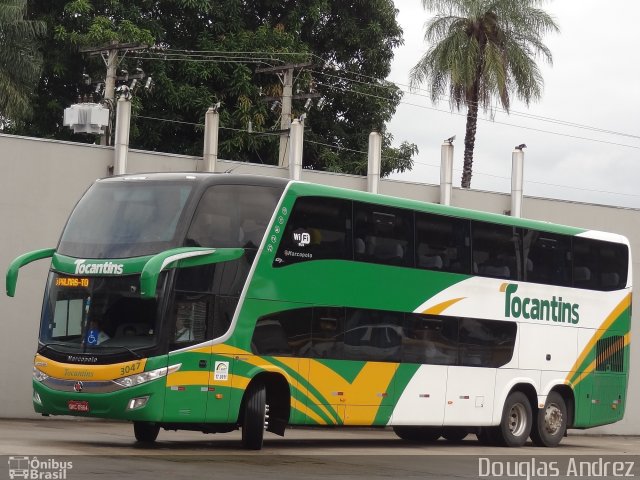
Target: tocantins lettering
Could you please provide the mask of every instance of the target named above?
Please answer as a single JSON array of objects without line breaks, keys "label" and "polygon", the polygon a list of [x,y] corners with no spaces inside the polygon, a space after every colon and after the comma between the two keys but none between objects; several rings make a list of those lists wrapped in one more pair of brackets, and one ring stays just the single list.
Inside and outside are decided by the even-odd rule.
[{"label": "tocantins lettering", "polygon": [[517,284],[507,284],[505,290],[505,318],[520,318],[536,320],[552,321],[562,323],[578,324],[579,320],[579,305],[575,303],[564,302],[562,297],[552,296],[551,300],[516,296],[515,294],[518,288]]},{"label": "tocantins lettering", "polygon": [[75,275],[90,274],[119,275],[123,273],[124,269],[124,265],[111,262],[110,261],[98,263],[89,263],[84,259],[75,260]]}]

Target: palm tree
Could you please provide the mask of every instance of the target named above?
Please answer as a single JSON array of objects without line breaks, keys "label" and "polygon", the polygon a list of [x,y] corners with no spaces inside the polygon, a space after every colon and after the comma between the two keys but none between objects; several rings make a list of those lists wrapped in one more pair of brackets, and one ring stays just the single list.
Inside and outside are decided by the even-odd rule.
[{"label": "palm tree", "polygon": [[20,120],[26,118],[30,112],[29,96],[39,80],[42,62],[42,57],[37,48],[37,38],[45,32],[44,22],[25,20],[27,4],[26,0],[0,0],[0,125],[9,120]]},{"label": "palm tree", "polygon": [[510,108],[510,97],[514,94],[527,104],[541,97],[543,79],[534,59],[539,55],[551,64],[552,60],[551,52],[541,41],[542,35],[548,32],[558,32],[558,27],[550,15],[537,7],[543,0],[422,0],[423,7],[437,14],[425,24],[425,40],[432,45],[410,72],[410,83],[413,88],[424,82],[429,82],[431,98],[434,103],[445,94],[448,86],[451,107],[459,109],[463,105],[467,106],[467,115],[463,172],[461,187],[470,188],[478,111],[480,105],[485,111],[496,97],[506,112]]}]

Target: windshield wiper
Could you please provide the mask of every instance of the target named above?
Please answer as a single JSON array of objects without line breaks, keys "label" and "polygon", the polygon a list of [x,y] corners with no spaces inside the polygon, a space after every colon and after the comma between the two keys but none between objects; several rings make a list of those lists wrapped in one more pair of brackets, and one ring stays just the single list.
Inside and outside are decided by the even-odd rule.
[{"label": "windshield wiper", "polygon": [[50,347],[53,346],[57,346],[61,347],[70,348],[72,349],[77,347],[73,344],[67,344],[52,342],[48,343],[43,343],[41,347],[38,348],[37,353],[40,354],[46,348],[50,348],[55,351],[61,353],[70,353],[68,352],[64,352]]},{"label": "windshield wiper", "polygon": [[121,345],[107,345],[103,346],[99,346],[99,348],[119,348],[124,349],[130,353],[135,357],[138,359],[142,359],[143,357],[139,354],[133,350],[128,347]]}]

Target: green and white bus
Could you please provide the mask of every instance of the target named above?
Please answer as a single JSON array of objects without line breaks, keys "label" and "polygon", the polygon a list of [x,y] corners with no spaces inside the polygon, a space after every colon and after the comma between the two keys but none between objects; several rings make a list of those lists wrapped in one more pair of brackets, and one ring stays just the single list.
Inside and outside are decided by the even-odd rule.
[{"label": "green and white bus", "polygon": [[36,259],[51,258],[33,372],[33,405],[37,413],[132,420],[136,440],[153,443],[160,429],[226,432],[242,428],[242,443],[248,449],[261,449],[265,430],[283,436],[288,425],[392,427],[400,438],[413,441],[458,440],[474,432],[482,442],[521,446],[530,437],[535,445],[556,446],[569,428],[582,429],[615,422],[624,416],[628,375],[631,310],[631,263],[628,240],[618,235],[282,179],[226,174],[153,174],[117,176],[96,181],[74,208],[56,248],[34,251],[15,259],[7,274],[7,294],[14,296],[19,268]]}]

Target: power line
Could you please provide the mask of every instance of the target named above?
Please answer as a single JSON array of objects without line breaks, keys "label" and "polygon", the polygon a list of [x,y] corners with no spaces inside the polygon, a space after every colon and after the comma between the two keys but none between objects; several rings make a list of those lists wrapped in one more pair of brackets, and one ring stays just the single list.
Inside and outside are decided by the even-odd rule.
[{"label": "power line", "polygon": [[[276,56],[303,56],[315,58],[327,66],[353,76],[370,79],[366,81],[332,74],[321,70],[311,70],[315,74],[377,88],[386,88],[393,85],[404,94],[432,98],[424,93],[425,89],[411,87],[405,84],[393,82],[350,70],[334,63],[328,63],[318,55],[308,52],[233,52],[213,50],[198,51],[173,49],[163,49],[146,52],[152,56],[141,54],[129,57],[134,59],[145,60],[184,61],[222,63],[256,63],[274,66],[271,62],[286,62]],[[554,118],[511,110],[507,111],[499,107],[494,107],[490,110],[515,116],[574,128],[583,129],[600,133],[636,139],[640,139],[638,135],[615,131]],[[581,140],[592,141],[630,148],[640,148],[635,146],[556,132],[487,119],[481,120],[503,125],[512,126]],[[399,103],[449,114],[464,116],[466,115],[433,107],[429,107],[401,100]],[[392,98],[368,94],[350,89],[341,88],[342,90],[383,100],[391,101]],[[329,88],[335,89],[340,88],[333,85],[320,84]],[[450,101],[449,97],[442,95],[440,99]]]},{"label": "power line", "polygon": [[[509,126],[517,128],[571,138],[606,144],[640,150],[640,146],[637,146],[602,140],[563,133],[551,131],[504,122],[482,118],[477,119],[494,124]],[[361,92],[344,87],[330,85],[322,83],[317,83],[331,89],[349,92],[359,95],[370,97],[383,100],[390,100],[389,98],[365,92]],[[409,102],[400,101],[399,103],[425,109],[446,113],[453,115],[466,117],[465,114],[457,112],[451,112],[436,108]]]},{"label": "power line", "polygon": [[[557,184],[532,180],[525,180],[526,184],[534,184],[562,188],[567,188],[581,191],[631,197],[640,197],[640,194],[635,194],[592,189],[567,185]],[[149,120],[188,125],[200,127],[204,127],[204,124],[191,122],[138,115],[131,115],[134,117]],[[364,151],[349,148],[310,140],[304,140],[304,142],[343,151],[365,155],[369,154]],[[510,177],[503,176],[476,171],[474,171],[474,175],[494,177],[499,179],[510,180]],[[228,127],[219,127],[220,129],[246,133],[252,133],[247,130]],[[440,165],[424,163],[418,160],[413,163],[439,169]],[[279,136],[279,133],[261,132],[259,134]],[[383,156],[381,158],[396,159],[399,157]],[[456,172],[461,172],[461,169],[455,169]]]}]

